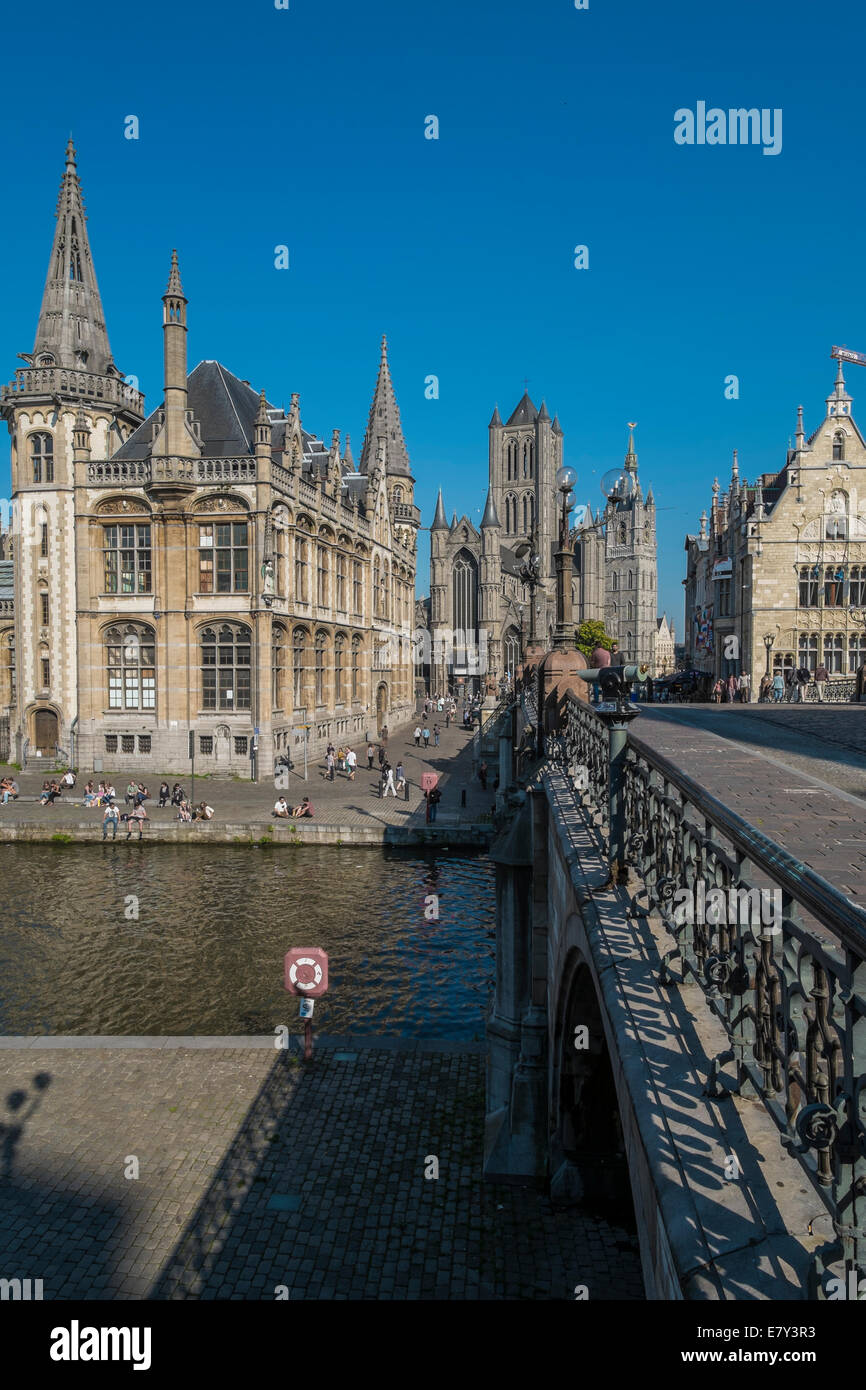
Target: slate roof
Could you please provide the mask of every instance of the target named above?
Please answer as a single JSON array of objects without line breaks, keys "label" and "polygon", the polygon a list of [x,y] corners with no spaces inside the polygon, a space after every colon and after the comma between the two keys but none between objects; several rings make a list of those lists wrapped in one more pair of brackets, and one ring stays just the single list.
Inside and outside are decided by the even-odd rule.
[{"label": "slate roof", "polygon": [[538,416],[538,411],[526,392],[509,419],[507,425],[533,424]]}]

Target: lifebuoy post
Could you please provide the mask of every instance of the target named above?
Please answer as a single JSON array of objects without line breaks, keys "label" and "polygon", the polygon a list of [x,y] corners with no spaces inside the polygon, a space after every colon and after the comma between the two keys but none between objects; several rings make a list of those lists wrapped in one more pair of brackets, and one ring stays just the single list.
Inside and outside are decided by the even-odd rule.
[{"label": "lifebuoy post", "polygon": [[287,991],[299,997],[299,1012],[305,1023],[305,1061],[312,1061],[312,1017],[315,998],[325,994],[328,988],[328,955],[320,948],[301,948],[295,947],[286,952],[284,964],[284,984]]}]

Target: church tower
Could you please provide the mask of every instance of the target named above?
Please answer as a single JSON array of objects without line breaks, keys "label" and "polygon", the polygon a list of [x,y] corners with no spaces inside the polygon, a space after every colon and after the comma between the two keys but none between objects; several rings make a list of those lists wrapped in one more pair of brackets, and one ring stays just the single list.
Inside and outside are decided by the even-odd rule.
[{"label": "church tower", "polygon": [[631,490],[623,489],[623,495],[608,501],[605,548],[606,588],[605,623],[609,635],[617,640],[626,661],[653,664],[655,653],[657,589],[657,555],[655,505],[651,488],[644,500],[638,473],[638,461],[634,446],[634,425],[630,425],[628,444],[623,473],[631,479]]},{"label": "church tower", "polygon": [[16,533],[14,550],[17,672],[17,761],[25,751],[53,757],[58,746],[71,757],[70,729],[77,712],[75,486],[86,486],[90,457],[109,459],[143,419],[143,398],[113,363],[87,231],[86,216],[73,143],[70,138],[56,211],[56,226],[32,353],[19,353],[25,364],[0,392],[0,410],[10,430],[13,514]]}]

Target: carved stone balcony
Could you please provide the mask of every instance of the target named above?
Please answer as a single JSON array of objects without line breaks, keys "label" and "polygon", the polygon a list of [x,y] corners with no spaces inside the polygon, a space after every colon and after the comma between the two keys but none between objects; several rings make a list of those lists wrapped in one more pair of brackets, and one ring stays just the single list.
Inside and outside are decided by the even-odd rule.
[{"label": "carved stone balcony", "polygon": [[5,397],[28,396],[43,396],[51,398],[56,395],[80,399],[83,403],[104,402],[122,406],[143,419],[144,413],[144,396],[121,378],[55,367],[23,368],[16,371],[14,381],[7,384],[0,394]]}]

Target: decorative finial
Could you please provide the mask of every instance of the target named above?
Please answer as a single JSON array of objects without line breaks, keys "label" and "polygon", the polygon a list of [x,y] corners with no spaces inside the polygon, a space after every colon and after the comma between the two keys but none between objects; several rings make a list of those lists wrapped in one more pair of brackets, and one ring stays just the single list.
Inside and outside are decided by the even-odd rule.
[{"label": "decorative finial", "polygon": [[183,290],[180,277],[178,259],[177,253],[176,249],[172,249],[170,274],[168,283],[167,294],[175,294],[183,296]]},{"label": "decorative finial", "polygon": [[76,163],[76,153],[71,131],[66,149],[66,161],[67,167],[71,166],[75,169]]}]

